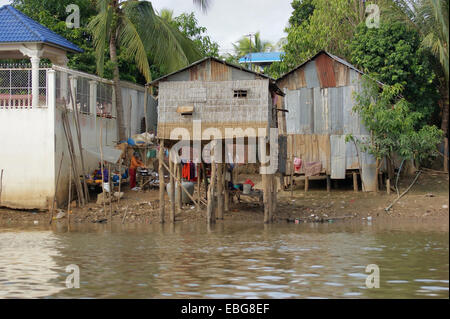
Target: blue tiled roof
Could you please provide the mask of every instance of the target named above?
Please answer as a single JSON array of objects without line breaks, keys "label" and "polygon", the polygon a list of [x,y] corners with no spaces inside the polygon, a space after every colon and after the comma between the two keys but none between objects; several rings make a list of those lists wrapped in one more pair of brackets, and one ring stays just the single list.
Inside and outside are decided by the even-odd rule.
[{"label": "blue tiled roof", "polygon": [[248,54],[242,57],[239,61],[239,63],[265,63],[276,62],[281,61],[281,56],[285,53],[283,52],[256,52],[258,53],[254,53]]},{"label": "blue tiled roof", "polygon": [[0,7],[0,43],[32,42],[45,43],[63,48],[69,51],[76,52],[83,52],[83,50],[63,37],[59,35],[35,21],[13,7],[9,5]]}]

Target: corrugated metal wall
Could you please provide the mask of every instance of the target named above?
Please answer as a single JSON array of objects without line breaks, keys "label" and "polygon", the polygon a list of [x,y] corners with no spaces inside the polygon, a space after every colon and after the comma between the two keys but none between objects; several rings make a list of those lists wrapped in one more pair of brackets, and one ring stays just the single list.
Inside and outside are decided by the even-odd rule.
[{"label": "corrugated metal wall", "polygon": [[[355,146],[352,142],[346,143],[344,138],[348,134],[352,134],[357,137],[362,138],[367,137],[368,133],[361,121],[360,117],[353,110],[354,102],[354,92],[360,90],[360,73],[332,59],[324,53],[278,82],[279,86],[284,89],[286,95],[280,103],[289,111],[285,115],[286,134],[294,140],[295,148],[289,145],[292,141],[288,140],[288,160],[292,155],[300,157],[305,161],[322,161],[323,171],[330,175],[334,179],[345,179],[346,170],[362,168],[365,190],[370,191],[374,190],[374,172],[368,171],[374,169],[374,158],[367,154],[359,154],[359,160]],[[322,139],[321,145],[327,145],[323,140],[323,136],[327,136],[329,149],[325,146],[320,148],[318,143],[314,142],[320,135]],[[283,123],[283,118],[279,123]]]}]

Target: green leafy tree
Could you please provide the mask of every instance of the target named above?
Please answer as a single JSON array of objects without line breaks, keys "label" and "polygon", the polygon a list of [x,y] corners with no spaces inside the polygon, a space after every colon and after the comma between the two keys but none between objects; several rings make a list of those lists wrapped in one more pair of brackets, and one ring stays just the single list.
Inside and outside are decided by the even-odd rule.
[{"label": "green leafy tree", "polygon": [[203,56],[208,56],[219,57],[219,46],[217,42],[212,41],[210,37],[206,34],[207,28],[199,25],[194,13],[192,12],[188,14],[183,13],[173,19],[175,25],[183,34],[194,42],[194,44],[201,54]]},{"label": "green leafy tree", "polygon": [[415,30],[408,28],[401,22],[394,23],[381,23],[380,28],[367,28],[364,23],[359,25],[350,46],[352,53],[351,61],[364,71],[373,75],[380,81],[386,84],[392,85],[397,83],[403,86],[403,95],[410,104],[410,110],[419,112],[423,115],[419,124],[429,123],[433,113],[438,111],[437,102],[439,97],[436,82],[436,77],[430,62],[429,51],[422,48],[419,34]]},{"label": "green leafy tree", "polygon": [[441,117],[441,128],[448,138],[449,97],[449,20],[449,0],[396,0],[394,1],[386,1],[385,6],[385,11],[386,19],[393,21],[399,21],[399,20],[415,30],[420,34],[423,47],[428,48],[435,58],[434,69],[439,81],[439,89],[441,97],[440,102],[440,106],[442,110]]},{"label": "green leafy tree", "polygon": [[423,117],[422,113],[411,111],[411,104],[405,98],[401,97],[404,89],[402,85],[398,83],[391,85],[385,85],[380,89],[378,83],[372,80],[368,76],[364,76],[362,82],[362,88],[360,92],[355,94],[356,103],[353,110],[359,114],[365,126],[370,133],[370,139],[365,139],[357,138],[351,135],[346,136],[347,141],[353,140],[362,152],[367,152],[376,158],[376,164],[377,174],[383,159],[387,159],[388,163],[392,163],[393,156],[396,155],[405,160],[414,160],[418,166],[424,161],[437,155],[437,145],[441,140],[443,132],[435,126],[424,125],[421,129],[416,130],[416,123]]},{"label": "green leafy tree", "polygon": [[[92,32],[94,41],[95,53],[97,60],[97,71],[102,77],[105,67],[105,56],[108,45],[110,58],[113,69],[113,78],[115,90],[119,139],[123,140],[126,136],[121,93],[119,86],[120,74],[117,47],[121,48],[126,57],[133,59],[139,71],[145,78],[147,82],[151,81],[151,71],[148,56],[149,52],[155,62],[166,67],[169,72],[178,69],[199,58],[200,54],[189,39],[154,12],[151,2],[131,0],[126,1],[112,0],[97,0],[98,13],[90,22],[88,26]],[[208,1],[204,0],[193,0],[194,3],[206,8]]]},{"label": "green leafy tree", "polygon": [[298,26],[308,21],[308,20],[313,13],[315,8],[314,4],[314,0],[293,0],[291,3],[292,8],[294,9],[290,18],[289,19],[289,25],[292,26]]},{"label": "green leafy tree", "polygon": [[[290,25],[284,30],[287,34],[287,43],[284,47],[285,56],[282,61],[272,64],[270,72],[275,75],[279,75],[302,63],[319,51],[324,49],[329,51],[344,58],[348,58],[352,55],[349,45],[352,39],[357,26],[365,17],[362,10],[363,2],[359,0],[309,0],[311,1],[300,2],[294,1],[292,5],[296,5]],[[312,13],[307,9],[314,7]]]}]

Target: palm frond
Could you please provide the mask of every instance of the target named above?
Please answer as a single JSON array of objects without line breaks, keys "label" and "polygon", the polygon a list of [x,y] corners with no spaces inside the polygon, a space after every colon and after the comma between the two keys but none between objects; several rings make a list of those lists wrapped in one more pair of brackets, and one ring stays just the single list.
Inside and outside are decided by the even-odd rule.
[{"label": "palm frond", "polygon": [[121,20],[120,31],[118,39],[120,47],[128,48],[126,51],[129,56],[134,57],[134,59],[140,72],[143,74],[147,82],[151,82],[151,77],[150,68],[146,51],[139,34],[137,30],[134,25],[127,16],[124,15]]},{"label": "palm frond", "polygon": [[96,58],[97,56],[97,72],[99,76],[103,76],[104,70],[105,49],[110,37],[112,19],[113,17],[113,12],[112,8],[105,3],[108,1],[101,1],[104,5],[98,15],[93,18],[88,25],[88,27],[91,31],[93,36]]},{"label": "palm frond", "polygon": [[200,8],[202,12],[207,12],[211,4],[211,0],[193,0],[193,2],[196,6]]}]

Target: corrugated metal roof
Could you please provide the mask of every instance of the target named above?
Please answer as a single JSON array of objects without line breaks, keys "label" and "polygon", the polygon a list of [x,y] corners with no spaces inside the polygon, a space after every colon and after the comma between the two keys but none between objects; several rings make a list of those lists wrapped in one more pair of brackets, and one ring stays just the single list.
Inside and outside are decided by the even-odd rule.
[{"label": "corrugated metal roof", "polygon": [[253,71],[245,68],[239,65],[233,64],[217,58],[213,57],[205,57],[185,67],[173,72],[163,76],[146,84],[149,86],[156,86],[159,82],[172,76],[194,67],[208,60],[210,60],[218,62],[233,68],[259,76],[263,78],[269,79],[271,89],[279,95],[284,97],[284,94],[276,84],[276,80],[264,74]]},{"label": "corrugated metal roof", "polygon": [[240,59],[238,63],[266,63],[277,62],[281,61],[281,56],[284,55],[284,52],[254,52],[256,53],[251,53],[247,54]]},{"label": "corrugated metal roof", "polygon": [[[277,82],[281,81],[284,78],[297,70],[302,67],[309,62],[312,61],[318,57],[319,55],[324,54],[328,55],[329,57],[342,64],[357,72],[358,73],[363,75],[365,73],[360,70],[351,64],[347,61],[328,52],[324,50],[322,50],[307,60],[291,70],[287,72],[277,79]],[[384,85],[382,82],[376,81],[379,85]]]},{"label": "corrugated metal roof", "polygon": [[0,8],[0,43],[20,43],[18,42],[45,43],[59,47],[60,47],[69,51],[81,53],[83,50],[63,37],[54,32],[35,21],[10,5],[6,5]]}]

